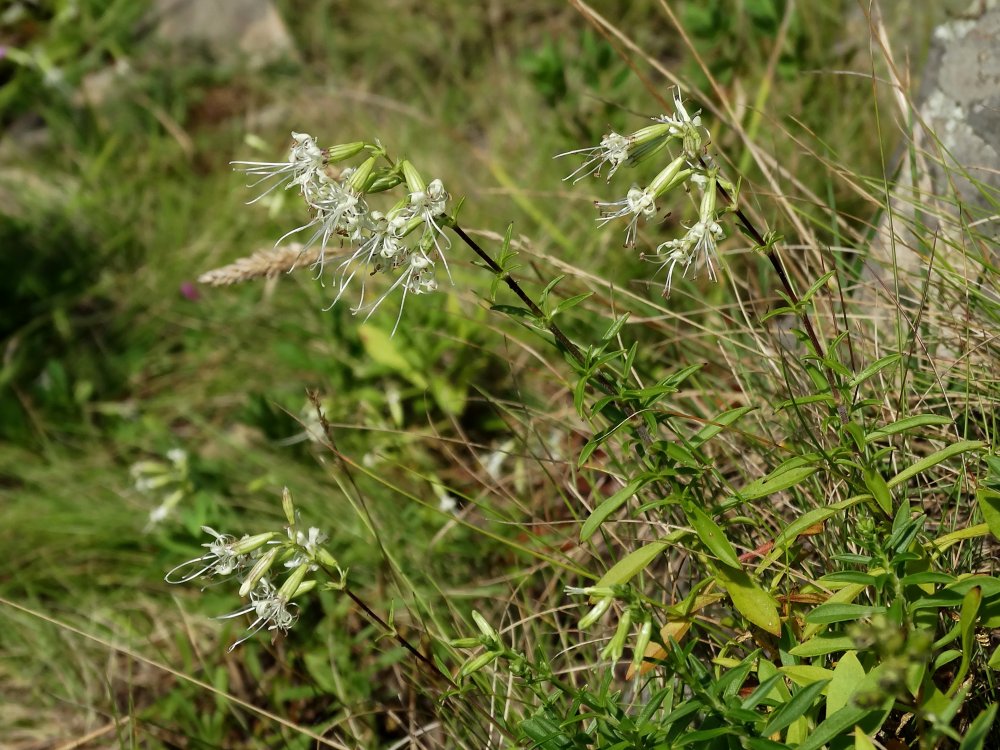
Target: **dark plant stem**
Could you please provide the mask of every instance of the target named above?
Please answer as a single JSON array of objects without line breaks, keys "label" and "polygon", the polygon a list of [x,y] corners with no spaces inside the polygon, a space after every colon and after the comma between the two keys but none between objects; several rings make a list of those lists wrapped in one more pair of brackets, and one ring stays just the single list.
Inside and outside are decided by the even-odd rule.
[{"label": "dark plant stem", "polygon": [[[452,229],[487,266],[502,279],[507,286],[525,305],[539,321],[544,321],[546,327],[558,343],[582,369],[587,367],[585,356],[580,349],[523,289],[517,281],[506,271],[473,239],[457,224],[457,223],[452,225]],[[598,387],[608,395],[615,396],[617,391],[615,382],[600,370],[593,374]],[[636,431],[643,443],[649,445],[652,441],[652,437],[644,424],[638,422],[635,426]],[[631,405],[616,397],[616,402],[628,418],[637,417],[637,412]]]},{"label": "dark plant stem", "polygon": [[[461,686],[448,674],[435,664],[433,660],[424,654],[364,602],[361,598],[348,588],[344,587],[343,591],[358,608],[362,610],[367,617],[389,635],[404,649],[430,674],[444,681],[453,689],[460,690]],[[475,700],[470,700],[469,705],[492,725],[511,742],[516,744],[516,737],[508,730],[487,710]],[[332,572],[324,568],[324,572],[334,581],[335,577]]]},{"label": "dark plant stem", "polygon": [[[733,211],[744,230],[750,235],[758,246],[763,249],[767,258],[778,277],[787,296],[797,311],[797,316],[817,355],[821,360],[824,371],[841,424],[845,425],[849,423],[849,416],[838,389],[833,371],[825,362],[826,356],[825,350],[805,309],[801,306],[799,298],[792,285],[777,250],[767,242],[765,238],[752,223],[727,190],[717,180],[716,185],[718,193]],[[702,164],[707,170],[708,166],[701,159]]]}]

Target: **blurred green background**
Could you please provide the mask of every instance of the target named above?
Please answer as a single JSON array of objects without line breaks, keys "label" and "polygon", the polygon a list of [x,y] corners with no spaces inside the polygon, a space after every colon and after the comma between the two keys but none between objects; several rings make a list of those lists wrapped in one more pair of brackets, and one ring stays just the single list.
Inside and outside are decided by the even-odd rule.
[{"label": "blurred green background", "polygon": [[[193,17],[183,3],[125,0],[5,1],[0,12],[0,597],[0,745],[47,748],[94,731],[93,747],[307,747],[311,740],[157,666],[163,663],[303,726],[333,726],[376,747],[406,734],[380,707],[399,693],[398,655],[336,596],[306,612],[289,645],[252,642],[232,656],[224,652],[242,624],[207,619],[236,608],[234,591],[168,588],[163,572],[198,553],[203,523],[234,534],[280,525],[280,489],[289,485],[308,520],[329,532],[342,563],[384,611],[396,602],[427,614],[502,594],[530,559],[518,553],[525,518],[561,521],[555,497],[567,471],[557,460],[580,446],[550,443],[549,430],[574,414],[564,364],[537,357],[531,335],[487,308],[489,276],[453,247],[454,287],[407,302],[406,324],[390,339],[395,312],[390,302],[363,327],[307,272],[226,289],[199,287],[198,274],[265,247],[305,218],[291,190],[256,204],[229,161],[282,159],[292,130],[311,133],[324,145],[375,137],[463,197],[462,224],[501,235],[510,222],[531,247],[519,271],[535,291],[566,267],[616,280],[645,299],[660,300],[660,282],[628,282],[651,274],[614,231],[595,232],[593,205],[604,183],[562,183],[570,168],[552,155],[596,143],[607,129],[633,129],[660,110],[653,93],[668,98],[670,83],[654,71],[653,62],[710,99],[714,79],[757,137],[795,177],[863,223],[866,207],[816,168],[784,129],[809,131],[841,165],[875,173],[898,136],[876,128],[870,79],[832,71],[871,72],[867,20],[854,1],[718,0],[671,2],[704,68],[656,1],[594,3],[641,54],[616,37],[606,38],[571,4],[395,0],[371,3],[306,1],[204,3]],[[945,8],[935,3],[887,3],[886,21],[897,44],[917,64]],[[318,391],[342,452],[355,463],[381,547],[347,496],[332,453],[317,443],[308,389]],[[654,352],[670,363],[701,355],[712,343],[686,338],[664,322]],[[516,447],[534,443],[555,455],[550,477],[519,461]],[[741,142],[720,128],[718,147],[743,165]],[[9,604],[17,603],[95,636],[90,640]],[[581,337],[607,324],[573,320],[566,324]],[[566,295],[589,288],[583,272],[564,282]],[[177,504],[155,524],[149,515],[171,495]],[[561,539],[556,527],[530,530],[530,539]],[[492,521],[496,544],[475,532]],[[153,661],[124,656],[112,643]]]}]

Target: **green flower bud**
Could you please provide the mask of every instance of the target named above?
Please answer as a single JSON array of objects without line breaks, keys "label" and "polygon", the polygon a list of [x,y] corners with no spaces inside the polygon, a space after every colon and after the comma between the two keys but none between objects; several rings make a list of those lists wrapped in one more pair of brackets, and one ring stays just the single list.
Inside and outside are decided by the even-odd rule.
[{"label": "green flower bud", "polygon": [[691,169],[683,169],[686,162],[684,155],[675,159],[656,176],[650,184],[649,189],[655,198],[659,197],[683,183],[691,174]]},{"label": "green flower bud", "polygon": [[279,535],[275,532],[265,532],[238,541],[233,544],[231,550],[232,554],[237,555],[242,555],[247,554],[262,547]]},{"label": "green flower bud", "polygon": [[366,144],[363,142],[352,142],[354,143],[339,144],[323,150],[329,163],[336,163],[355,156],[363,150]]},{"label": "green flower bud", "polygon": [[578,625],[580,629],[586,629],[598,621],[610,607],[613,601],[613,597],[607,597],[602,599],[580,620]]},{"label": "green flower bud", "polygon": [[255,564],[244,581],[239,590],[239,595],[244,598],[268,572],[274,563],[277,556],[281,550],[281,546],[272,546]]},{"label": "green flower bud", "polygon": [[347,183],[348,187],[357,193],[361,194],[366,192],[366,186],[376,163],[376,157],[372,156],[365,160],[349,177]]},{"label": "green flower bud", "polygon": [[492,641],[499,641],[499,635],[497,632],[477,611],[472,611],[472,618],[484,636]]},{"label": "green flower bud", "polygon": [[479,670],[489,665],[499,657],[501,652],[497,651],[488,651],[468,661],[460,670],[459,675],[460,679],[470,675]]},{"label": "green flower bud", "polygon": [[282,494],[282,508],[287,521],[290,526],[294,526],[296,521],[295,514],[295,509],[290,490],[284,486]]},{"label": "green flower bud", "polygon": [[652,619],[647,615],[641,624],[635,644],[632,665],[633,671],[637,674],[642,665],[646,649],[650,642],[653,629]]},{"label": "green flower bud", "polygon": [[624,649],[625,641],[629,633],[631,626],[631,611],[626,609],[621,618],[615,633],[611,640],[601,652],[601,657],[616,662],[621,659]]},{"label": "green flower bud", "polygon": [[282,584],[278,592],[278,596],[283,598],[286,601],[290,601],[297,592],[302,584],[304,578],[310,567],[310,563],[302,563],[295,568]]},{"label": "green flower bud", "polygon": [[426,183],[411,162],[404,160],[401,166],[409,192],[414,193],[426,191]]}]

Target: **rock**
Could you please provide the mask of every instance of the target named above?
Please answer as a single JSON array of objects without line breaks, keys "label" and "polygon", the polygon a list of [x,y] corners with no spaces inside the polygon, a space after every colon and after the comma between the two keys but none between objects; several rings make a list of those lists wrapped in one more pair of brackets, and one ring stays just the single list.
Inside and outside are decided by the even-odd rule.
[{"label": "rock", "polygon": [[283,58],[293,57],[297,54],[294,41],[277,11],[269,0],[154,0],[151,15],[154,37],[180,46],[194,44],[205,47],[220,62],[237,62],[243,59],[252,67],[259,67]]},{"label": "rock", "polygon": [[[890,210],[881,217],[869,253],[864,283],[856,297],[859,307],[870,315],[872,335],[890,349],[904,347],[912,332],[907,325],[895,328],[897,318],[913,320],[918,317],[918,304],[926,305],[919,316],[927,329],[921,336],[928,355],[946,365],[967,354],[979,362],[996,355],[983,342],[983,326],[973,314],[978,297],[1000,301],[995,277],[986,268],[1000,261],[1000,213],[995,206],[1000,192],[1000,42],[1000,2],[976,3],[975,11],[942,24],[935,30],[918,101],[919,121],[912,124],[912,144],[903,144],[901,164],[889,202]],[[898,331],[902,340],[892,341]]]}]

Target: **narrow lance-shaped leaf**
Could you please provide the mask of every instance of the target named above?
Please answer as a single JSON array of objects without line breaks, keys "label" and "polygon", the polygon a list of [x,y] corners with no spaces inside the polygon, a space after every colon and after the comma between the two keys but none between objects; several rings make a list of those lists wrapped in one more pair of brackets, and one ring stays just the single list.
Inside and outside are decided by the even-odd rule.
[{"label": "narrow lance-shaped leaf", "polygon": [[981,449],[986,445],[981,441],[959,441],[920,460],[905,469],[890,479],[887,484],[890,489],[946,460],[962,453]]},{"label": "narrow lance-shaped leaf", "polygon": [[606,519],[635,494],[646,482],[646,478],[638,478],[631,481],[597,506],[581,528],[580,537],[581,542],[589,539]]},{"label": "narrow lance-shaped leaf", "polygon": [[737,569],[742,567],[735,551],[726,537],[722,528],[706,513],[696,506],[690,505],[685,508],[685,513],[694,530],[702,544],[725,565]]}]

